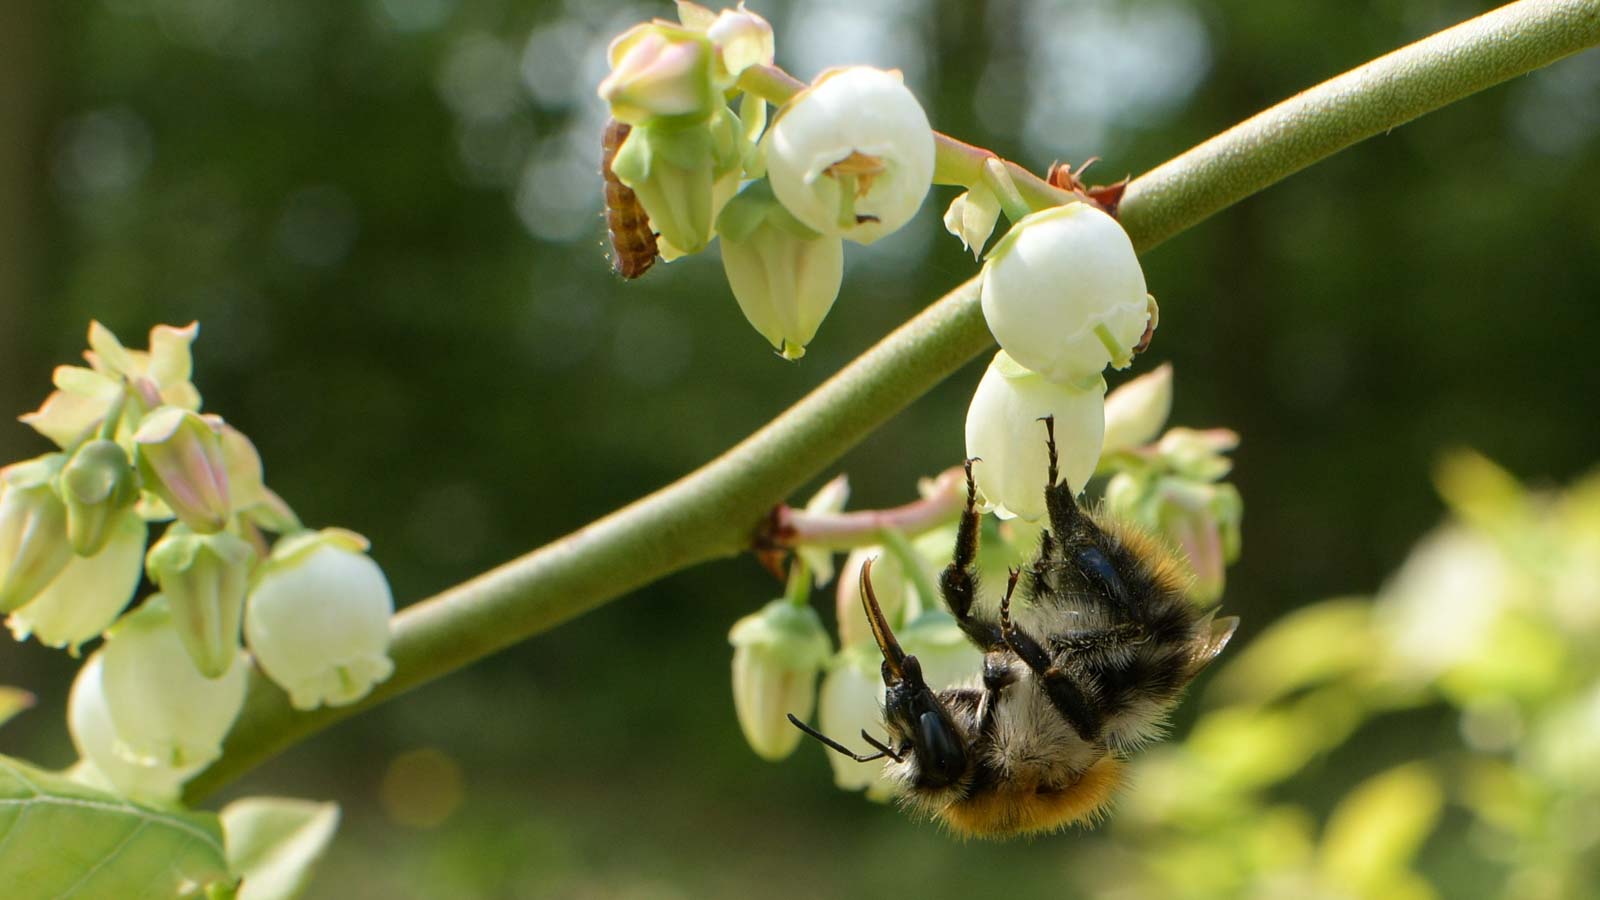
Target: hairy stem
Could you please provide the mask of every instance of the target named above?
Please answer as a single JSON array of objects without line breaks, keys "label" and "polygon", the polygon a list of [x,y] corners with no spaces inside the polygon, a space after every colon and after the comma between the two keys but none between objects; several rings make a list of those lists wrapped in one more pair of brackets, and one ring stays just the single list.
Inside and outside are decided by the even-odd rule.
[{"label": "hairy stem", "polygon": [[[321,728],[550,628],[676,570],[744,550],[774,505],[964,363],[993,346],[977,302],[976,279],[968,280],[910,320],[769,424],[706,466],[575,533],[401,611],[394,620],[394,675],[357,705],[294,711],[283,693],[257,674],[253,677],[246,705],[218,761],[188,784],[186,799],[199,800],[259,763]],[[1145,251],[1233,203],[1353,143],[1395,127],[1439,107],[1600,42],[1600,0],[1521,0],[1396,51],[1286,100],[1135,180],[1128,188],[1119,213],[1136,246]]]}]

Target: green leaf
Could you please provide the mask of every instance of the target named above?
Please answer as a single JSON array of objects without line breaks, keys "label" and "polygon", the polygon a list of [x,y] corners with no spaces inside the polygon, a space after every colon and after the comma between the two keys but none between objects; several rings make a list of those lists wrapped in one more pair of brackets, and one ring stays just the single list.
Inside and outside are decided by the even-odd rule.
[{"label": "green leaf", "polygon": [[220,824],[213,814],[167,811],[142,806],[0,755],[0,897],[18,900],[112,897],[127,900],[228,895],[233,879],[228,873]]},{"label": "green leaf", "polygon": [[237,900],[291,900],[304,890],[310,878],[312,868],[328,846],[338,825],[339,811],[337,804],[282,798],[243,798],[222,810],[221,819],[226,835],[227,859],[232,871],[244,877]]},{"label": "green leaf", "polygon": [[1348,885],[1370,896],[1399,896],[1399,892],[1384,889],[1406,876],[1408,865],[1437,822],[1444,802],[1442,791],[1430,770],[1421,763],[1409,763],[1372,777],[1352,790],[1330,814],[1322,842],[1322,861],[1325,874],[1336,883]]}]

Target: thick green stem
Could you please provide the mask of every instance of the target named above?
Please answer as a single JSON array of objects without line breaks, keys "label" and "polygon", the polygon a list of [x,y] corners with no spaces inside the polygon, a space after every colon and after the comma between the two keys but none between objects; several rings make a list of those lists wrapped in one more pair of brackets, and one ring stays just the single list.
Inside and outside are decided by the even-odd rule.
[{"label": "thick green stem", "polygon": [[[185,797],[196,801],[308,735],[690,565],[742,551],[774,505],[968,360],[993,346],[977,302],[976,279],[971,279],[907,322],[782,415],[714,461],[663,489],[547,546],[401,611],[394,621],[394,675],[357,705],[304,712],[291,709],[284,694],[259,675],[253,678],[245,708],[218,761],[190,782]],[[1132,182],[1119,212],[1136,246],[1144,251],[1250,194],[1364,138],[1382,133],[1433,109],[1600,42],[1600,0],[1522,0],[1397,51],[1285,101]]]}]

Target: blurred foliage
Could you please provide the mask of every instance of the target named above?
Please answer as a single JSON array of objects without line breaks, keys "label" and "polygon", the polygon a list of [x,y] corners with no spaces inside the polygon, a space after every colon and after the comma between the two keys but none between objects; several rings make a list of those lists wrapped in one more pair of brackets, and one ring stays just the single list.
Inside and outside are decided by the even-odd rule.
[{"label": "blurred foliage", "polygon": [[[1482,456],[1462,452],[1439,466],[1438,482],[1453,516],[1423,539],[1374,600],[1336,599],[1304,607],[1266,629],[1216,674],[1208,698],[1217,702],[1198,719],[1185,742],[1150,752],[1114,829],[1126,842],[1115,849],[1141,877],[1096,892],[1103,896],[1230,897],[1261,896],[1413,898],[1472,895],[1535,899],[1593,897],[1600,885],[1600,661],[1593,654],[1600,628],[1600,472],[1557,494],[1533,494]],[[1436,729],[1379,755],[1366,751],[1370,737],[1433,710],[1447,711],[1458,733]],[[1354,777],[1364,778],[1337,800],[1321,824],[1308,788],[1319,794]],[[1481,870],[1469,881],[1460,864],[1470,855]]]},{"label": "blurred foliage", "polygon": [[[1147,257],[1147,275],[1164,313],[1150,360],[1176,363],[1176,420],[1225,424],[1243,434],[1234,476],[1250,513],[1224,605],[1245,620],[1203,728],[1144,768],[1140,783],[1181,775],[1164,813],[1141,787],[1107,829],[1003,845],[966,845],[832,788],[820,747],[773,767],[746,751],[730,710],[726,626],[781,590],[748,557],[691,570],[318,737],[239,784],[238,791],[337,799],[346,813],[312,897],[537,897],[903,896],[1163,890],[1366,893],[1583,897],[1593,889],[1594,765],[1559,735],[1593,711],[1592,633],[1554,625],[1548,597],[1523,595],[1497,623],[1479,664],[1400,676],[1373,667],[1443,654],[1419,631],[1406,655],[1369,653],[1387,628],[1362,600],[1302,613],[1301,651],[1265,658],[1251,649],[1270,622],[1321,596],[1369,593],[1440,514],[1428,473],[1443,448],[1473,445],[1537,485],[1570,480],[1596,461],[1600,372],[1582,350],[1599,342],[1600,53],[1590,52],[1397,129],[1248,200]],[[605,37],[667,7],[578,0],[371,0],[251,4],[236,0],[13,0],[0,42],[0,409],[30,410],[95,316],[122,333],[200,318],[196,381],[260,446],[270,478],[310,521],[342,521],[370,536],[402,602],[425,596],[584,523],[712,458],[973,269],[939,224],[942,193],[906,231],[850,257],[843,296],[800,365],[778,361],[738,314],[715,259],[689,259],[622,286],[606,271],[598,212],[598,83]],[[846,61],[901,66],[938,127],[1034,166],[1097,155],[1100,179],[1141,171],[1276,100],[1489,6],[1460,0],[1318,4],[1201,0],[755,0],[777,29],[780,63],[803,77]],[[982,363],[964,370],[845,458],[858,508],[893,504],[962,455],[961,418]],[[57,765],[71,759],[61,715],[73,661],[27,644],[0,653],[0,681],[37,693],[40,705],[0,731],[0,751]],[[1509,572],[1537,572],[1551,519],[1492,520],[1494,486],[1466,486],[1445,468],[1444,489],[1474,541],[1502,549]],[[1469,590],[1419,589],[1440,616],[1485,616]],[[43,445],[20,426],[0,430],[0,459],[34,456]]]}]

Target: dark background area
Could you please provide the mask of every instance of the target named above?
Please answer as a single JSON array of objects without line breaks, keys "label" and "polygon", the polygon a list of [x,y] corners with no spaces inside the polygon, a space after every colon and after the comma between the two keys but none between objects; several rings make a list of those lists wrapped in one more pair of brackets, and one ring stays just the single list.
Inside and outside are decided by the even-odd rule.
[{"label": "dark background area", "polygon": [[[953,191],[939,188],[907,231],[850,255],[842,296],[802,363],[777,359],[732,303],[713,251],[623,285],[606,268],[598,206],[598,82],[607,37],[671,6],[525,0],[370,0],[342,3],[173,0],[11,1],[0,27],[0,406],[21,414],[44,398],[52,366],[74,360],[93,317],[139,348],[151,324],[202,321],[194,376],[207,404],[255,439],[272,485],[313,525],[342,525],[367,534],[403,605],[565,533],[685,473],[751,432],[975,268],[938,221]],[[1226,606],[1245,620],[1238,641],[1288,610],[1328,595],[1372,592],[1441,513],[1428,471],[1445,449],[1474,446],[1535,486],[1566,482],[1595,464],[1600,388],[1600,57],[1592,51],[1394,130],[1253,197],[1150,253],[1145,272],[1162,308],[1161,331],[1136,372],[1170,359],[1178,372],[1174,424],[1233,427],[1244,435],[1234,478],[1246,501],[1244,556],[1230,575]],[[689,570],[316,737],[238,783],[235,791],[337,799],[346,819],[310,897],[480,897],[936,896],[1066,889],[1092,837],[1083,831],[1007,845],[968,845],[834,788],[819,747],[772,766],[745,749],[731,711],[726,627],[781,589],[749,556]],[[1465,2],[946,2],[756,3],[776,28],[780,62],[805,79],[829,64],[901,66],[937,127],[1042,170],[1053,160],[1101,156],[1089,180],[1136,174],[1281,98],[1489,6]],[[960,460],[964,411],[983,362],[973,362],[828,470],[851,473],[854,506],[892,505],[914,497],[914,479]],[[0,654],[0,680],[39,693],[42,705],[0,732],[0,750],[59,766],[72,759],[61,711],[76,663],[64,655],[10,642]],[[0,460],[38,455],[46,443],[18,424],[0,429]]]}]

